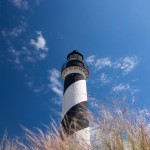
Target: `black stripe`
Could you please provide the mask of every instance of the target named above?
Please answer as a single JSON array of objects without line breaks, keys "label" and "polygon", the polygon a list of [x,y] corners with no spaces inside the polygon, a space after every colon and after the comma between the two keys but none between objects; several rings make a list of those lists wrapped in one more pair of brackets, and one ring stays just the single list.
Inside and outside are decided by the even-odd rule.
[{"label": "black stripe", "polygon": [[76,73],[72,73],[68,75],[67,75],[64,82],[64,94],[66,90],[71,84],[72,84],[77,81],[82,80],[84,80],[84,76],[82,74]]},{"label": "black stripe", "polygon": [[66,114],[63,119],[61,123],[63,132],[68,135],[70,135],[76,132],[85,128],[89,127],[88,111],[88,105],[87,101],[85,101],[80,103],[79,103],[72,107]]},{"label": "black stripe", "polygon": [[82,61],[76,60],[72,60],[67,62],[66,67],[77,66],[84,67],[84,63]]}]

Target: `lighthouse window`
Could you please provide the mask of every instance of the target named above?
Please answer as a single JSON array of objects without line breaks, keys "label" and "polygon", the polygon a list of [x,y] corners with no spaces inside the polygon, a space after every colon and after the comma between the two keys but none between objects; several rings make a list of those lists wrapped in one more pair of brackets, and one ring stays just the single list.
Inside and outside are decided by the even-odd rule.
[{"label": "lighthouse window", "polygon": [[78,60],[82,61],[82,56],[81,56],[77,54],[72,54],[71,56],[70,54],[69,60]]}]

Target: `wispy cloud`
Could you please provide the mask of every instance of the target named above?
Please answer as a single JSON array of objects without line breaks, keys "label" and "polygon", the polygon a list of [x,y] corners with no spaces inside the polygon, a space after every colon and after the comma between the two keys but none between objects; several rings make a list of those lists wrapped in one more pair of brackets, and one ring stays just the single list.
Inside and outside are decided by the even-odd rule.
[{"label": "wispy cloud", "polygon": [[106,57],[106,58],[97,59],[94,65],[96,69],[101,69],[105,67],[112,67],[113,66],[113,62],[110,61],[110,58]]},{"label": "wispy cloud", "polygon": [[9,46],[8,50],[9,54],[13,57],[10,59],[11,58],[7,58],[7,61],[15,64],[15,67],[20,70],[22,70],[24,68],[20,59],[21,53],[21,51],[16,50],[13,46],[11,42],[8,40],[7,39],[7,43]]},{"label": "wispy cloud", "polygon": [[21,64],[20,59],[20,52],[16,50],[12,47],[9,49],[9,51],[15,58],[15,63],[17,64]]},{"label": "wispy cloud", "polygon": [[[124,76],[128,74],[136,68],[139,63],[139,58],[136,56],[129,56],[116,58],[110,57],[105,57],[99,58],[95,55],[89,55],[91,56],[87,57],[86,61],[89,66],[91,66],[91,73],[93,73],[94,77],[94,78],[88,80],[88,83],[93,85],[98,88],[100,87],[107,86],[109,91],[111,91],[110,95],[111,94],[115,93],[118,94],[126,93],[126,92],[131,96],[140,91],[133,85],[136,80],[131,79],[127,84],[123,84],[122,81],[122,76],[124,79]],[[116,83],[121,83],[117,85],[116,84]],[[116,86],[113,86],[114,85]]]},{"label": "wispy cloud", "polygon": [[49,77],[48,77],[50,82],[49,85],[49,86],[54,93],[55,91],[55,95],[56,94],[61,97],[62,97],[63,93],[63,87],[60,81],[59,82],[60,76],[60,72],[56,69],[51,69],[53,70],[49,70]]},{"label": "wispy cloud", "polygon": [[2,36],[7,37],[7,36],[12,37],[18,37],[21,33],[25,32],[27,25],[27,23],[23,22],[22,22],[17,26],[16,26],[10,30],[6,29],[4,29],[1,31],[2,35]]},{"label": "wispy cloud", "polygon": [[11,1],[13,5],[19,9],[27,10],[29,7],[29,2],[26,0],[9,0]]},{"label": "wispy cloud", "polygon": [[44,90],[44,86],[43,85],[37,88],[35,88],[34,87],[33,92],[38,93],[43,91]]},{"label": "wispy cloud", "polygon": [[30,41],[31,45],[33,45],[37,50],[41,50],[39,49],[46,51],[48,51],[48,48],[46,46],[46,41],[44,37],[42,35],[41,31],[37,31],[37,40],[31,39]]},{"label": "wispy cloud", "polygon": [[47,84],[44,84],[42,81],[42,84],[39,84],[39,82],[35,82],[35,79],[27,74],[24,75],[26,76],[24,76],[27,81],[26,84],[34,93],[44,93],[48,92],[47,88],[48,88]]},{"label": "wispy cloud", "polygon": [[114,92],[120,92],[124,91],[131,90],[131,88],[129,84],[120,84],[115,86],[112,88],[113,93]]},{"label": "wispy cloud", "polygon": [[[21,41],[20,45],[15,45],[17,44],[13,42],[12,37],[14,38],[18,38],[18,37],[21,33],[25,31],[26,30],[22,27],[18,28],[18,32],[17,29],[17,27],[10,31],[9,33],[4,30],[2,31],[2,35],[3,35],[5,40],[8,47],[8,52],[10,55],[11,56],[7,58],[7,61],[15,63],[17,67],[20,66],[22,66],[22,69],[26,62],[27,63],[31,63],[46,59],[48,55],[48,48],[46,46],[46,41],[42,34],[42,32],[40,31],[37,32],[37,41],[32,39],[28,39],[23,41],[23,42]],[[31,48],[31,46],[33,46],[36,48]],[[30,43],[32,40],[32,44]]]},{"label": "wispy cloud", "polygon": [[63,89],[61,89],[56,86],[50,88],[55,92],[55,93],[61,97],[62,97],[62,93],[63,95],[62,90]]},{"label": "wispy cloud", "polygon": [[86,60],[86,62],[90,65],[92,65],[94,63],[95,59],[95,55],[93,55],[89,56]]},{"label": "wispy cloud", "polygon": [[139,62],[138,57],[125,57],[123,58],[122,58],[116,62],[114,62],[114,68],[118,68],[122,70],[123,70],[124,74],[127,74],[135,68]]},{"label": "wispy cloud", "polygon": [[132,95],[136,93],[137,92],[139,92],[139,90],[135,88],[130,86],[130,84],[123,84],[121,83],[117,85],[112,88],[112,92],[118,93],[123,92],[130,92]]},{"label": "wispy cloud", "polygon": [[106,73],[102,73],[101,75],[100,73],[100,81],[102,84],[106,84],[110,82],[110,78]]},{"label": "wispy cloud", "polygon": [[[60,97],[56,96],[54,98],[53,96],[50,100],[51,103],[54,104],[58,106],[62,106],[62,99]],[[55,112],[56,114],[56,109]]]},{"label": "wispy cloud", "polygon": [[137,65],[138,65],[139,61],[137,56],[133,57],[129,57],[129,56],[121,58],[116,59],[114,60],[109,57],[97,58],[96,59],[95,55],[93,55],[89,56],[86,60],[86,62],[90,65],[92,65],[95,69],[96,70],[98,71],[99,70],[106,68],[106,67],[112,69],[120,69],[123,73],[125,75],[132,71]]}]

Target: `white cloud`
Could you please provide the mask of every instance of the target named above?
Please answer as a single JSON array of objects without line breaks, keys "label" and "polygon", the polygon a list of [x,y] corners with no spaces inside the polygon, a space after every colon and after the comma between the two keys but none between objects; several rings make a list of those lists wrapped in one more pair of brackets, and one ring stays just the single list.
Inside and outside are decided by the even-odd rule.
[{"label": "white cloud", "polygon": [[122,58],[118,61],[114,63],[114,68],[121,68],[119,69],[123,70],[124,74],[127,74],[131,71],[137,66],[138,62],[139,62],[137,57],[125,57],[123,58]]},{"label": "white cloud", "polygon": [[12,46],[9,50],[10,54],[11,52],[14,57],[15,55],[15,63],[17,64],[21,64],[20,59],[20,52],[15,50]]},{"label": "white cloud", "polygon": [[19,9],[27,10],[29,8],[29,4],[27,0],[11,0],[12,4]]},{"label": "white cloud", "polygon": [[50,74],[49,79],[53,85],[55,85],[59,87],[61,87],[62,86],[59,80],[57,79],[60,78],[60,73],[57,69],[53,69],[49,71]]},{"label": "white cloud", "polygon": [[44,53],[40,53],[39,55],[41,59],[45,59],[47,56],[48,55]]},{"label": "white cloud", "polygon": [[30,45],[34,46],[36,48],[34,49],[28,48],[24,46],[22,48],[23,51],[22,52],[24,56],[26,61],[29,62],[37,62],[37,61],[46,59],[46,58],[48,55],[48,48],[46,46],[46,41],[44,37],[43,36],[41,31],[37,31],[36,34],[37,32],[37,37],[36,37],[37,39],[36,40],[32,39],[30,39]]},{"label": "white cloud", "polygon": [[52,89],[55,93],[61,97],[62,97],[63,93],[61,88],[60,90],[58,87],[52,87]]},{"label": "white cloud", "polygon": [[[52,97],[50,100],[50,102],[51,102],[56,105],[62,106],[62,99],[60,97],[54,96],[56,97]],[[56,111],[55,110],[55,112],[56,112]]]},{"label": "white cloud", "polygon": [[131,90],[131,88],[129,84],[120,84],[118,85],[113,87],[112,90],[114,92],[120,92],[124,91]]},{"label": "white cloud", "polygon": [[16,46],[15,42],[14,44],[11,38],[19,36],[25,30],[21,25],[18,29],[16,26],[13,30],[8,32],[9,31],[3,30],[1,34],[7,38],[5,39],[8,46],[8,51],[11,57],[6,59],[8,62],[15,63],[17,68],[19,69],[23,69],[24,64],[27,62],[31,63],[46,59],[48,55],[48,48],[46,46],[46,42],[43,36],[42,35],[41,31],[39,32],[37,32],[38,38],[37,36],[37,41],[33,40],[31,41],[34,43],[32,43],[36,48],[34,49],[28,46],[32,46],[31,45],[31,43],[28,45],[24,40],[22,44],[26,44],[26,46],[24,46],[20,47],[19,49],[17,44],[17,48],[15,48]]},{"label": "white cloud", "polygon": [[11,29],[10,31],[7,29],[2,30],[2,32],[1,32],[4,37],[8,36],[13,37],[18,37],[21,33],[25,32],[27,25],[25,22],[21,22],[21,24]]},{"label": "white cloud", "polygon": [[[113,84],[119,80],[121,80],[122,75],[126,75],[135,69],[139,62],[139,58],[136,56],[129,56],[117,58],[114,59],[110,57],[95,58],[97,57],[94,55],[90,55],[86,60],[87,64],[92,66],[91,68],[94,72],[94,78],[87,82],[94,84],[98,86],[104,86],[111,82]],[[130,84],[123,84],[121,83],[111,88],[111,92],[117,93],[128,92],[128,94],[134,95],[136,93],[141,91],[134,86],[134,85],[131,86]],[[136,80],[131,80],[133,84],[133,81],[137,81]],[[105,73],[106,71],[107,73],[107,74]],[[109,69],[109,73],[108,71]]]},{"label": "white cloud", "polygon": [[32,39],[30,40],[30,44],[34,46],[37,50],[41,50],[39,49],[46,51],[48,51],[48,48],[46,46],[46,41],[44,37],[42,35],[41,31],[37,31],[37,40]]},{"label": "white cloud", "polygon": [[97,59],[94,65],[96,69],[101,69],[105,67],[112,67],[113,64],[110,60],[110,58],[106,57],[105,58]]},{"label": "white cloud", "polygon": [[36,62],[36,59],[30,56],[27,56],[25,60],[28,62]]},{"label": "white cloud", "polygon": [[127,91],[131,93],[132,96],[134,94],[140,91],[136,88],[134,87],[132,87],[128,84],[123,84],[121,83],[117,85],[112,88],[112,92],[120,93],[121,92],[127,92]]},{"label": "white cloud", "polygon": [[91,65],[94,63],[95,59],[95,55],[90,55],[92,56],[89,56],[86,60],[87,63]]},{"label": "white cloud", "polygon": [[129,56],[117,59],[118,60],[112,60],[108,57],[98,58],[96,60],[95,55],[92,55],[90,56],[86,59],[86,61],[89,65],[93,65],[93,66],[96,70],[100,70],[105,68],[108,67],[111,69],[118,69],[122,70],[124,75],[128,74],[130,72],[138,65],[139,61],[137,56],[133,57],[129,57]]},{"label": "white cloud", "polygon": [[102,84],[106,84],[110,82],[110,78],[107,74],[103,73],[100,75],[100,80]]},{"label": "white cloud", "polygon": [[51,69],[53,70],[49,70],[49,79],[50,83],[49,86],[51,89],[51,91],[52,89],[54,93],[55,92],[58,96],[62,97],[63,93],[63,87],[60,81],[59,80],[60,76],[60,72],[56,69]]},{"label": "white cloud", "polygon": [[43,91],[44,87],[45,86],[43,86],[33,89],[33,92],[38,93]]},{"label": "white cloud", "polygon": [[14,57],[11,59],[8,58],[7,61],[15,64],[17,69],[22,70],[24,68],[20,59],[21,53],[21,52],[16,50],[11,44],[9,40],[8,42],[9,46],[8,50],[9,54],[10,54]]},{"label": "white cloud", "polygon": [[9,34],[16,37],[21,34],[24,30],[24,28],[20,27],[15,27]]},{"label": "white cloud", "polygon": [[44,83],[43,80],[39,81],[40,82],[35,82],[35,80],[34,75],[33,77],[30,73],[30,75],[26,73],[24,76],[26,80],[26,85],[35,93],[47,93],[48,91],[48,87],[47,83]]}]

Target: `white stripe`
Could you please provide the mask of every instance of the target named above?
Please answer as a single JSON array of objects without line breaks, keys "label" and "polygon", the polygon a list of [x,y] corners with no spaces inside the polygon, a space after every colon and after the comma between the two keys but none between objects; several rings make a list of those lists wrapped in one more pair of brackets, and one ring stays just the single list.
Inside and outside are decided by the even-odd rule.
[{"label": "white stripe", "polygon": [[69,109],[79,103],[84,102],[82,101],[87,101],[87,93],[86,84],[86,80],[81,80],[77,81],[69,86],[65,92],[64,94],[63,101],[63,117]]}]

